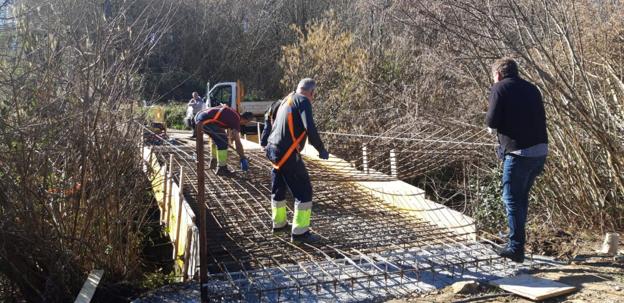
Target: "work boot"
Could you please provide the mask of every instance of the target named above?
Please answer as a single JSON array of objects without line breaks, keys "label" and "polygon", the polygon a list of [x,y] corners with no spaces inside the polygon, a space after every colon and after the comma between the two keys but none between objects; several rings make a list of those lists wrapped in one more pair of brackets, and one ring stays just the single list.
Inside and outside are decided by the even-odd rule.
[{"label": "work boot", "polygon": [[211,158],[209,164],[209,168],[212,169],[216,169],[217,167],[217,159],[215,158]]},{"label": "work boot", "polygon": [[218,166],[215,172],[216,175],[221,176],[230,176],[232,174],[230,170],[226,167],[228,166]]},{"label": "work boot", "polygon": [[277,228],[273,227],[272,229],[272,233],[275,234],[283,234],[290,233],[291,229],[291,226],[288,224],[285,225],[285,226]]},{"label": "work boot", "polygon": [[308,231],[303,234],[299,235],[291,234],[291,242],[295,243],[296,244],[300,244],[305,243],[312,244],[320,242],[321,240],[320,236],[313,234],[309,231]]},{"label": "work boot", "polygon": [[524,252],[521,251],[515,252],[511,249],[508,247],[506,247],[502,249],[497,252],[500,257],[507,258],[514,262],[519,263],[523,263],[525,258]]}]

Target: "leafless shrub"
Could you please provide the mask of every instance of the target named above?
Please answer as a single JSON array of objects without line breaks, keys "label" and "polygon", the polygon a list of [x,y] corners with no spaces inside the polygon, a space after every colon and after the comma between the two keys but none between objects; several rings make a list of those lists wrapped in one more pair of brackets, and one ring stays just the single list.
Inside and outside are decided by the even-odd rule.
[{"label": "leafless shrub", "polygon": [[23,0],[12,5],[11,26],[5,29],[0,74],[0,200],[0,271],[18,286],[28,301],[71,301],[83,282],[86,273],[93,268],[105,269],[107,282],[136,278],[140,273],[140,252],[143,228],[150,205],[146,205],[149,184],[143,173],[137,147],[141,134],[131,122],[141,82],[137,72],[169,21],[168,15],[174,7],[166,1],[100,1],[66,0],[35,1]]},{"label": "leafless shrub", "polygon": [[[494,59],[509,55],[518,59],[522,68],[522,75],[539,86],[545,98],[549,127],[551,152],[545,173],[535,190],[536,218],[555,227],[574,226],[604,229],[621,229],[624,216],[622,206],[624,192],[624,136],[623,33],[624,7],[620,1],[576,1],[554,2],[532,0],[514,1],[502,0],[485,2],[476,0],[394,1],[363,0],[352,3],[348,9],[311,24],[297,42],[285,48],[282,61],[285,83],[291,85],[294,79],[305,75],[319,77],[321,95],[315,106],[321,121],[336,121],[324,125],[329,129],[346,128],[355,132],[379,133],[422,117],[454,118],[475,125],[482,125],[488,91],[491,84],[489,66]],[[468,169],[469,179],[488,180],[489,168],[496,165],[492,154],[491,160],[478,162],[486,169]],[[472,213],[478,211],[480,198],[491,195],[491,190],[482,193],[459,189],[473,200]],[[347,44],[325,42],[315,37],[323,32],[337,41],[342,37],[349,37]],[[364,55],[357,61],[348,59],[362,50]]]},{"label": "leafless shrub", "polygon": [[[449,41],[447,51],[464,60],[455,60],[462,73],[473,74],[477,71],[485,71],[493,58],[509,55],[518,58],[524,70],[523,76],[536,83],[541,89],[547,104],[551,152],[545,176],[538,184],[536,196],[545,216],[564,225],[573,224],[606,228],[621,228],[623,214],[621,204],[624,194],[624,176],[621,172],[624,164],[624,117],[622,109],[622,51],[622,24],[624,8],[619,2],[570,1],[553,3],[541,1],[493,1],[486,4],[479,1],[435,1],[411,6],[404,2],[402,20],[407,23],[425,17],[442,40]],[[487,79],[487,72],[481,72],[476,75],[482,79]]]}]

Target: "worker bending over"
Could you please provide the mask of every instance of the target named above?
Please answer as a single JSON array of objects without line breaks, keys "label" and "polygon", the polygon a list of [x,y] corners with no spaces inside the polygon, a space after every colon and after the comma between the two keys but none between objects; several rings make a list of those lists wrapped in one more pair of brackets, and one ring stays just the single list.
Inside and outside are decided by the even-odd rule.
[{"label": "worker bending over", "polygon": [[247,171],[249,167],[249,162],[245,156],[243,147],[240,138],[240,126],[246,124],[253,119],[253,113],[247,112],[240,115],[234,110],[225,105],[209,108],[197,114],[195,120],[197,125],[202,125],[203,130],[211,139],[211,154],[210,169],[216,168],[216,175],[229,175],[231,172],[227,169],[228,147],[228,137],[235,142],[236,151],[240,157],[240,166],[242,171]]},{"label": "worker bending over", "polygon": [[309,176],[300,153],[301,148],[305,145],[306,139],[318,150],[320,159],[328,159],[329,155],[324,146],[314,124],[311,103],[314,98],[316,84],[313,79],[307,78],[300,81],[296,91],[287,96],[276,111],[266,146],[266,155],[273,164],[271,197],[273,226],[273,232],[282,232],[288,230],[285,196],[288,187],[295,198],[294,211],[294,216],[292,221],[291,240],[296,241],[314,242],[318,240],[318,236],[312,235],[309,230],[311,217],[312,201],[312,188]]}]

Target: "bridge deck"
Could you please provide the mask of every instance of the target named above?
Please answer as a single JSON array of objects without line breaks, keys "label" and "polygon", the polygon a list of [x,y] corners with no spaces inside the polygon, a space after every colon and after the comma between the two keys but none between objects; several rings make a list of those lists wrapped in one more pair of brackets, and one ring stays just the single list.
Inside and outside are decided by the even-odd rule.
[{"label": "bridge deck", "polygon": [[[385,280],[387,296],[398,289],[415,291],[424,287],[405,288],[406,284],[418,285],[423,282],[425,271],[435,280],[435,276],[456,278],[471,274],[482,277],[507,275],[513,268],[499,258],[487,247],[449,229],[435,225],[394,206],[364,190],[350,179],[363,180],[329,170],[315,160],[304,157],[311,176],[314,190],[312,230],[323,238],[321,243],[297,245],[290,243],[288,235],[275,235],[271,233],[270,184],[270,164],[259,149],[250,144],[246,150],[252,167],[246,175],[238,170],[238,157],[230,156],[229,167],[237,173],[230,177],[219,177],[209,170],[204,171],[206,196],[209,260],[209,270],[214,298],[279,298],[290,292],[322,292],[338,285],[351,285],[351,292],[364,282],[377,284]],[[172,154],[175,164],[184,167],[185,176],[192,186],[185,186],[184,194],[196,213],[199,206],[195,199],[197,191],[197,175],[194,157],[194,141],[188,140],[188,133],[171,133],[177,145],[163,145],[151,147],[160,160],[165,163]],[[292,218],[292,198],[288,198],[289,217]],[[387,286],[389,276],[395,288],[389,290]],[[374,180],[384,180],[376,176]]]}]

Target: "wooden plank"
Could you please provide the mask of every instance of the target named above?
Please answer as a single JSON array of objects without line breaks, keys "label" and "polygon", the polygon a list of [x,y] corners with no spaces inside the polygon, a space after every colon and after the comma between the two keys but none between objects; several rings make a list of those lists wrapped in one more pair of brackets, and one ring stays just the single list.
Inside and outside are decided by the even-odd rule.
[{"label": "wooden plank", "polygon": [[73,303],[89,303],[93,296],[104,272],[103,270],[92,270],[86,280],[80,292]]},{"label": "wooden plank", "polygon": [[161,201],[157,201],[158,204],[160,209],[160,221],[161,223],[165,222],[165,210],[168,192],[168,168],[169,166],[165,163],[163,167],[162,168],[164,169],[163,176],[163,194],[162,203]]},{"label": "wooden plank", "polygon": [[491,284],[497,286],[502,289],[521,296],[535,301],[539,301],[573,292],[577,289],[572,286],[558,282],[529,275],[524,274],[518,276],[505,278],[489,282]]},{"label": "wooden plank", "polygon": [[176,215],[176,232],[174,252],[174,260],[178,260],[179,253],[180,233],[182,218],[182,213],[184,201],[183,186],[184,181],[185,183],[184,176],[184,171],[182,166],[180,166],[179,181],[179,188],[178,205],[178,209]]}]

